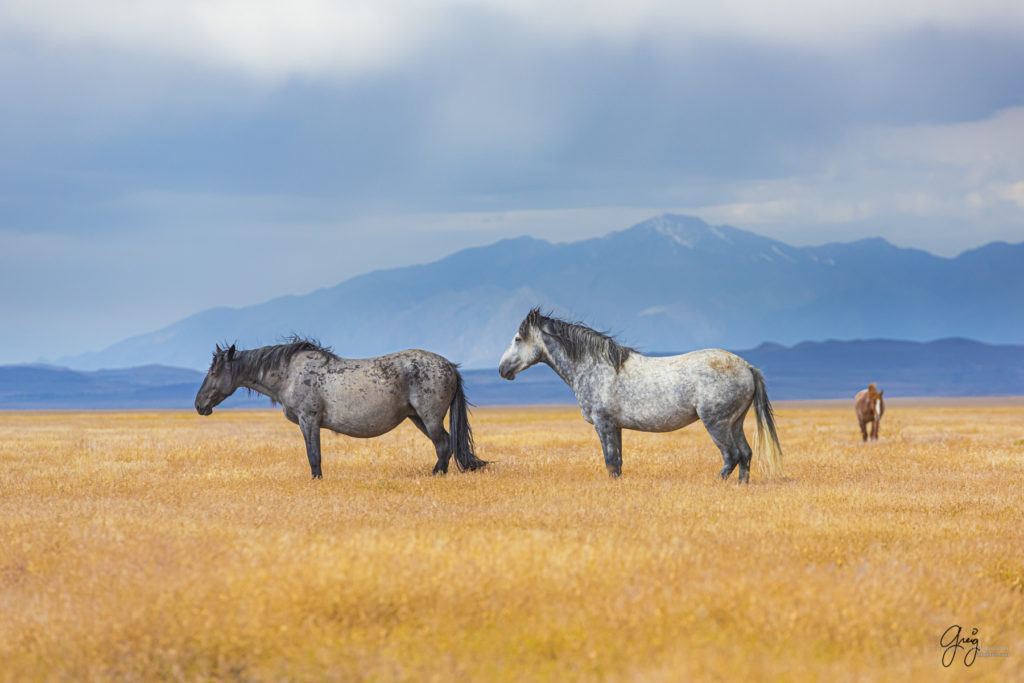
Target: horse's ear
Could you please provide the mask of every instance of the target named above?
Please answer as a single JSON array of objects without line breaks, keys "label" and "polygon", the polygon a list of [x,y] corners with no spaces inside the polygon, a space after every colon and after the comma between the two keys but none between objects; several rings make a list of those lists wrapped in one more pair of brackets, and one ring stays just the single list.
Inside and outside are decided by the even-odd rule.
[{"label": "horse's ear", "polygon": [[222,350],[221,348],[218,342],[218,344],[215,344],[215,353],[219,354]]},{"label": "horse's ear", "polygon": [[521,337],[525,340],[530,338],[530,328],[537,325],[538,318],[540,314],[538,308],[535,308],[529,311],[529,312],[520,325],[518,332]]},{"label": "horse's ear", "polygon": [[233,343],[228,350],[227,360],[228,359],[229,361],[233,360],[234,354],[235,356],[236,347]]}]

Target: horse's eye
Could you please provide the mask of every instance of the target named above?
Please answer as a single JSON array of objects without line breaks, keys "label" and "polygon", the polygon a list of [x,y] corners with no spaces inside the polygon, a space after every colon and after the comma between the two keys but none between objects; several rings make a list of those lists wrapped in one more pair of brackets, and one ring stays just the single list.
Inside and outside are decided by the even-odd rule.
[{"label": "horse's eye", "polygon": [[518,343],[522,341],[521,337],[517,335],[514,340],[517,344]]}]

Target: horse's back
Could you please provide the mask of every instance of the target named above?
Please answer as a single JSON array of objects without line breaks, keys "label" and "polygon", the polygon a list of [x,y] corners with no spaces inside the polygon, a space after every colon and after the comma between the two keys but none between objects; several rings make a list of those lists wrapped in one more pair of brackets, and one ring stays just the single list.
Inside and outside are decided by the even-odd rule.
[{"label": "horse's back", "polygon": [[319,405],[323,415],[323,426],[353,436],[375,436],[388,431],[425,405],[442,404],[446,407],[454,395],[457,381],[455,366],[441,356],[427,351],[413,349],[376,357],[359,359],[311,357],[297,358],[293,366],[292,390],[299,403],[309,406]]},{"label": "horse's back", "polygon": [[459,373],[455,364],[439,354],[421,349],[410,349],[380,357],[393,366],[396,372],[402,379],[402,387],[407,404],[424,420],[430,415],[438,419],[444,415],[455,396],[459,382]]},{"label": "horse's back", "polygon": [[640,357],[646,359],[645,366],[655,373],[673,377],[677,382],[679,378],[717,385],[736,384],[753,387],[753,378],[750,372],[752,366],[744,359],[727,351],[719,349],[703,349],[684,354],[661,357]]},{"label": "horse's back", "polygon": [[454,394],[454,386],[457,376],[456,366],[449,360],[436,353],[420,349],[410,349],[370,358],[347,360],[356,371],[355,376],[379,386],[387,386],[391,392],[407,396],[426,391],[450,390]]},{"label": "horse's back", "polygon": [[751,364],[739,356],[721,349],[703,349],[678,356],[680,365],[684,367],[690,381],[691,391],[699,411],[706,409],[728,408],[738,404],[745,404],[744,411],[753,398],[755,387]]},{"label": "horse's back", "polygon": [[400,369],[410,388],[422,386],[433,387],[439,383],[446,384],[454,381],[457,376],[457,366],[446,358],[436,353],[420,349],[410,349],[380,357],[388,360]]},{"label": "horse's back", "polygon": [[754,381],[750,364],[738,356],[719,349],[704,349],[675,356],[654,357],[632,354],[625,364],[617,380],[620,410],[627,428],[655,431],[671,431],[713,414],[737,412],[748,408],[754,394]]},{"label": "horse's back", "polygon": [[868,399],[869,397],[869,393],[867,389],[862,389],[855,396],[855,409],[858,415],[867,415],[869,420],[873,418],[872,411],[870,411]]}]

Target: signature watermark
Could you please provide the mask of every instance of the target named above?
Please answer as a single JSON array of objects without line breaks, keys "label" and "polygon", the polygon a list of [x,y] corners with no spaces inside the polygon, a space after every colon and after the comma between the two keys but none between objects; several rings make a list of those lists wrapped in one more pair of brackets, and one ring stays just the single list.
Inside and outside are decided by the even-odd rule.
[{"label": "signature watermark", "polygon": [[968,633],[958,624],[954,624],[945,630],[939,639],[939,645],[937,649],[942,650],[941,660],[943,667],[949,667],[960,660],[965,667],[971,667],[978,657],[1009,657],[1008,648],[995,647],[983,650],[980,644],[979,631],[978,627],[972,627]]}]

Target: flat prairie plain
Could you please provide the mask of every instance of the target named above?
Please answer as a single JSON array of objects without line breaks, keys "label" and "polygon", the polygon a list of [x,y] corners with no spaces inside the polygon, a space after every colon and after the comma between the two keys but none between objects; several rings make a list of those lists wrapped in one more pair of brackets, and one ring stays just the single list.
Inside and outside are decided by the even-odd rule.
[{"label": "flat prairie plain", "polygon": [[[890,402],[877,443],[861,444],[851,404],[776,404],[776,414],[788,472],[783,480],[764,480],[754,467],[749,487],[717,480],[721,459],[700,423],[670,434],[624,433],[624,475],[618,481],[607,478],[596,435],[573,408],[477,408],[472,416],[479,456],[494,462],[482,471],[432,478],[433,448],[409,423],[379,439],[361,440],[324,433],[324,480],[311,482],[299,431],[276,411],[217,411],[207,419],[187,412],[6,412],[0,420],[0,680],[567,680],[1021,680],[1024,669],[1024,402],[991,401]],[[955,625],[961,628],[962,647],[943,648]]]}]

